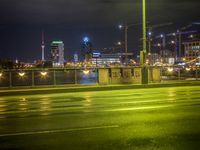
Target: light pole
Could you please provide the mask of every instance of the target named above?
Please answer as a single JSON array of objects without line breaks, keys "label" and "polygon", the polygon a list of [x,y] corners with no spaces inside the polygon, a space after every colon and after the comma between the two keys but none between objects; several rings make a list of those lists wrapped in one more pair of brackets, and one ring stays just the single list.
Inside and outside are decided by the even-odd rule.
[{"label": "light pole", "polygon": [[125,37],[124,35],[125,43],[125,62],[127,65],[128,59],[127,60],[128,47],[128,28],[132,26],[138,25],[140,24],[128,24],[130,25],[124,24],[126,25],[119,25],[120,30],[121,29],[124,28]]},{"label": "light pole", "polygon": [[148,69],[145,64],[146,58],[146,0],[142,0],[142,28],[143,36],[142,40],[143,38],[142,50],[140,52],[140,64],[142,68],[142,84],[148,84]]},{"label": "light pole", "polygon": [[140,52],[140,65],[143,66],[144,66],[146,54],[146,0],[142,0],[142,36],[143,34],[142,43],[142,50]]}]

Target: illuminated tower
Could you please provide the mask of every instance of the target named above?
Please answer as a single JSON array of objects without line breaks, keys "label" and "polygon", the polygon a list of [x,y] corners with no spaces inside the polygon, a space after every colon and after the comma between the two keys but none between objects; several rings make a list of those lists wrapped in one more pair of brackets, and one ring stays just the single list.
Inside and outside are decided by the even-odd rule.
[{"label": "illuminated tower", "polygon": [[44,58],[44,50],[45,46],[44,41],[44,32],[42,30],[42,42],[41,46],[42,50],[42,61],[46,60]]},{"label": "illuminated tower", "polygon": [[89,38],[88,37],[84,37],[83,40],[81,47],[82,58],[83,56],[85,61],[90,61],[92,58],[92,43],[91,43]]}]

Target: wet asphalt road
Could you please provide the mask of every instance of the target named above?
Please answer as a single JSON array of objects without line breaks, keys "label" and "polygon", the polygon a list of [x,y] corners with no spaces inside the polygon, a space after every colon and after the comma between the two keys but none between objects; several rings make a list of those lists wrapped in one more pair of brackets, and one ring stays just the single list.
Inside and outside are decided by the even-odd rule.
[{"label": "wet asphalt road", "polygon": [[31,149],[36,150],[40,149],[55,150],[69,149],[70,150],[88,150],[99,149],[114,150],[133,149],[139,150],[143,149],[178,150],[200,150],[200,86],[191,86],[189,87],[177,87],[163,88],[141,89],[109,91],[69,93],[62,94],[8,96],[0,97],[0,150],[14,150]]}]

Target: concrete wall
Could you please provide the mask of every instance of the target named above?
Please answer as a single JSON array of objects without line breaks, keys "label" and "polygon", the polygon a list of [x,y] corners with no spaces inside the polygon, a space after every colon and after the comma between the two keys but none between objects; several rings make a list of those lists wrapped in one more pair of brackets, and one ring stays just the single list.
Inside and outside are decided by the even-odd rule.
[{"label": "concrete wall", "polygon": [[98,72],[98,78],[99,84],[103,85],[104,84],[109,84],[109,70],[107,69],[99,69]]},{"label": "concrete wall", "polygon": [[111,84],[120,84],[121,82],[121,78],[122,74],[121,73],[121,69],[117,68],[118,69],[112,68],[111,69]]},{"label": "concrete wall", "polygon": [[124,68],[122,70],[122,83],[132,83],[133,82],[132,77],[132,69],[128,69]]},{"label": "concrete wall", "polygon": [[133,75],[135,76],[132,77],[133,83],[141,83],[141,78],[142,80],[141,75],[141,68],[134,68]]},{"label": "concrete wall", "polygon": [[[99,84],[121,84],[141,83],[142,77],[142,71],[140,67],[136,68],[113,68],[109,69],[107,68],[99,69]],[[160,68],[156,68],[152,67],[148,69],[148,79],[149,83],[154,82],[159,82],[161,81],[160,72]],[[110,77],[109,74],[109,70],[110,72]]]},{"label": "concrete wall", "polygon": [[152,68],[152,76],[153,74],[152,78],[152,82],[160,82],[161,80],[161,72],[160,68]]}]

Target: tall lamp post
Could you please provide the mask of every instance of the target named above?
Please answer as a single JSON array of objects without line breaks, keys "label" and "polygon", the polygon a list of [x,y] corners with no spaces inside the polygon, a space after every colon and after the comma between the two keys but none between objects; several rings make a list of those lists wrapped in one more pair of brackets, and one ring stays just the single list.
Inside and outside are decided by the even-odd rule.
[{"label": "tall lamp post", "polygon": [[146,46],[146,0],[142,0],[142,28],[143,36],[142,40],[143,38],[142,43],[143,43],[142,46],[142,50],[140,50],[140,64],[142,68],[142,84],[148,84],[148,69],[145,64],[146,58],[146,51],[147,53]]},{"label": "tall lamp post", "polygon": [[127,55],[128,51],[128,31],[129,27],[134,26],[139,24],[128,24],[130,25],[124,24],[126,25],[119,25],[120,30],[121,29],[124,28],[125,34],[124,38],[125,40],[125,62],[127,65],[128,60],[127,57],[128,53]]}]

